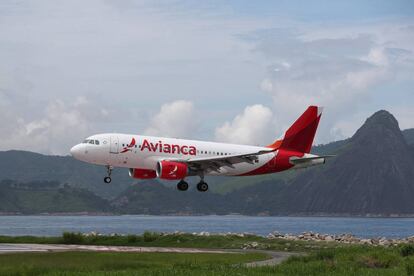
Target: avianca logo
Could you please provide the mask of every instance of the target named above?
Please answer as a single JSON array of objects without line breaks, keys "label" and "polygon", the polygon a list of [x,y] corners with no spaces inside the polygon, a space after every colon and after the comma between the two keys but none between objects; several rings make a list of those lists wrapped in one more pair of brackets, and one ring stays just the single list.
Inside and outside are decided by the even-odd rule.
[{"label": "avianca logo", "polygon": [[174,166],[176,167],[169,173],[169,175],[173,175],[177,172],[178,168],[178,166]]},{"label": "avianca logo", "polygon": [[141,149],[141,151],[147,150],[151,152],[159,152],[176,154],[191,155],[196,155],[196,147],[192,146],[171,144],[165,143],[165,144],[161,141],[159,141],[155,144],[148,141],[148,140],[144,139]]},{"label": "avianca logo", "polygon": [[136,142],[134,138],[133,137],[129,145],[125,146],[120,153],[124,153],[130,151],[132,151],[132,148],[135,146]]}]

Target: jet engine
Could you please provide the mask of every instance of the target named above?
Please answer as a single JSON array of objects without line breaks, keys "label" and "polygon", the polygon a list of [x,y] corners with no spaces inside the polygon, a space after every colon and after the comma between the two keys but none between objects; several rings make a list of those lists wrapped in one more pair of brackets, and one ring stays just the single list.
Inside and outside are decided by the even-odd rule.
[{"label": "jet engine", "polygon": [[169,161],[160,161],[157,163],[156,174],[158,178],[169,180],[177,180],[182,179],[189,175],[189,171],[188,166],[184,163]]},{"label": "jet engine", "polygon": [[129,176],[133,178],[140,179],[149,179],[156,178],[157,176],[155,171],[153,170],[144,169],[134,168],[130,168],[129,171]]}]

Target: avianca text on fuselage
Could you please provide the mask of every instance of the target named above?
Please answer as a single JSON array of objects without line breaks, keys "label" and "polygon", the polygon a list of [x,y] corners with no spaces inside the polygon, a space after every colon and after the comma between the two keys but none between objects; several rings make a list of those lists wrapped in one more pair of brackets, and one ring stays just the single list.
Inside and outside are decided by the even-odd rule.
[{"label": "avianca text on fuselage", "polygon": [[188,189],[188,184],[185,179],[191,176],[200,176],[200,181],[197,185],[198,191],[206,191],[208,186],[204,179],[205,175],[243,176],[272,173],[290,169],[302,168],[322,164],[328,156],[318,156],[310,153],[311,148],[321,116],[322,108],[315,106],[310,106],[293,124],[280,139],[275,140],[271,145],[261,147],[190,140],[113,133],[93,135],[71,149],[71,154],[77,159],[85,162],[107,166],[107,176],[103,179],[107,183],[111,182],[111,172],[114,167],[123,167],[128,168],[131,177],[141,179],[159,178],[169,180],[179,180],[177,188],[183,191]]},{"label": "avianca text on fuselage", "polygon": [[163,143],[162,140],[157,141],[159,142],[153,143],[148,140],[149,139],[144,139],[140,150],[142,151],[155,152],[175,154],[190,155],[195,156],[197,152],[196,147],[194,146],[183,145],[175,144]]}]

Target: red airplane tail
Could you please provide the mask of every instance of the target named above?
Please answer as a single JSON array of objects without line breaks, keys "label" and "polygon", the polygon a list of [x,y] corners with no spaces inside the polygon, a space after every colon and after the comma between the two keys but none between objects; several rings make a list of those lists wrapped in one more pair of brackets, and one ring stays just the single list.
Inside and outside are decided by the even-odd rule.
[{"label": "red airplane tail", "polygon": [[309,106],[307,110],[295,121],[291,127],[287,130],[282,138],[277,140],[273,144],[266,146],[275,149],[281,149],[305,153],[309,153],[311,149],[312,145],[316,132],[321,116],[323,108],[315,106]]}]

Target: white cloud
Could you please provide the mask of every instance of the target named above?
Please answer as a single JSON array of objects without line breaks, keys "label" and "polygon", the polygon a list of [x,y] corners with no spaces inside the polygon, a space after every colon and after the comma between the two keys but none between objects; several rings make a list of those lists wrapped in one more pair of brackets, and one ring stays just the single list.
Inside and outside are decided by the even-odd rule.
[{"label": "white cloud", "polygon": [[67,155],[71,146],[81,141],[87,136],[91,135],[94,130],[92,125],[96,119],[106,120],[106,117],[102,115],[102,110],[96,108],[85,98],[76,98],[73,103],[67,104],[60,100],[55,100],[49,103],[44,112],[40,118],[31,118],[23,119],[21,115],[15,110],[9,106],[3,106],[1,113],[3,117],[2,129],[0,138],[2,139],[1,150],[14,149],[26,150],[51,154]]},{"label": "white cloud", "polygon": [[[388,86],[396,101],[406,101],[408,108],[413,108],[414,97],[403,99],[398,93],[398,82],[409,79],[413,83],[413,61],[414,41],[412,17],[377,18],[373,20],[342,19],[301,21],[291,13],[286,17],[277,4],[270,4],[268,13],[242,13],[231,4],[214,3],[204,4],[181,1],[80,1],[21,1],[5,0],[0,3],[0,113],[2,120],[0,138],[6,137],[2,149],[25,148],[30,144],[32,150],[65,154],[76,138],[60,137],[61,143],[53,144],[55,140],[49,138],[36,142],[40,134],[52,136],[57,132],[62,132],[52,117],[56,116],[70,126],[76,121],[80,122],[78,136],[96,132],[120,132],[131,133],[145,129],[157,135],[162,133],[174,136],[191,136],[208,140],[212,138],[215,128],[230,115],[253,103],[263,103],[269,106],[278,122],[277,131],[283,131],[310,104],[325,105],[327,113],[322,122],[323,143],[339,137],[336,133],[347,133],[356,123],[349,118],[350,113],[368,110],[370,99],[376,87]],[[150,128],[148,122],[159,107],[158,103],[173,102],[178,99],[187,99],[196,106],[201,124],[202,137],[185,127],[181,130],[156,123]],[[376,108],[382,104],[387,104],[387,100],[378,100]],[[53,106],[62,112],[53,115]],[[334,127],[340,127],[342,131],[330,131]],[[29,133],[33,141],[26,141]],[[84,125],[89,131],[81,131]],[[274,16],[278,11],[281,16]]]},{"label": "white cloud", "polygon": [[232,122],[225,122],[222,126],[217,128],[215,132],[215,136],[217,141],[241,144],[250,144],[250,145],[270,143],[273,138],[270,138],[270,134],[275,132],[272,128],[272,111],[268,108],[259,104],[251,106],[247,106],[244,110],[243,113],[235,117]]},{"label": "white cloud", "polygon": [[178,100],[173,102],[162,105],[162,106],[158,114],[157,114],[152,118],[148,128],[144,132],[144,134],[148,135],[169,137],[180,138],[193,136],[196,131],[197,127],[197,118],[196,114],[194,110],[194,106],[192,102],[184,100]]},{"label": "white cloud", "polygon": [[266,78],[260,83],[260,87],[263,91],[270,92],[273,90],[273,85],[271,81],[272,80],[270,80]]},{"label": "white cloud", "polygon": [[385,53],[384,48],[378,47],[377,48],[373,48],[369,51],[368,55],[365,60],[375,65],[381,66],[383,65],[387,65],[388,63],[388,58],[386,54]]},{"label": "white cloud", "polygon": [[[318,142],[328,142],[334,139],[342,138],[338,134],[348,135],[351,129],[357,129],[357,122],[349,117],[349,113],[360,112],[362,108],[368,109],[366,100],[371,96],[375,97],[375,88],[383,84],[402,79],[414,81],[406,72],[414,72],[414,55],[410,48],[396,47],[396,43],[387,40],[372,32],[362,33],[341,30],[342,34],[334,34],[332,38],[326,33],[315,38],[311,36],[312,29],[268,29],[254,32],[244,38],[255,44],[255,52],[263,56],[268,67],[267,74],[261,82],[260,87],[264,92],[273,98],[274,112],[283,129],[309,105],[319,105],[328,107],[329,116],[324,116],[324,121],[321,138]],[[395,27],[396,32],[401,32],[400,27]]]}]

